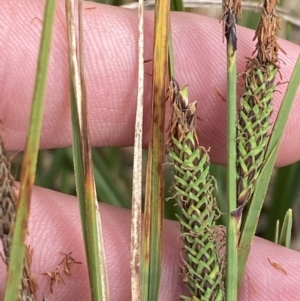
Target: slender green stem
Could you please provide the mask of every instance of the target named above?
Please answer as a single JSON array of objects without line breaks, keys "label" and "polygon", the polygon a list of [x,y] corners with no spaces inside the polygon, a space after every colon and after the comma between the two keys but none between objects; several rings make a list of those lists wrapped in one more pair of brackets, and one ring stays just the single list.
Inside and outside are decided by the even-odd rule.
[{"label": "slender green stem", "polygon": [[227,265],[226,272],[226,300],[237,300],[237,238],[238,218],[233,213],[236,208],[236,48],[230,39],[227,48],[227,87],[228,91],[227,96],[227,113],[228,118],[227,125],[228,129],[227,140],[227,163],[228,161],[227,180],[228,216],[227,231],[226,258]]},{"label": "slender green stem", "polygon": [[24,158],[22,166],[21,183],[18,208],[12,246],[7,283],[4,301],[14,301],[18,300],[19,290],[21,281],[25,251],[25,241],[28,230],[28,221],[30,205],[31,192],[35,177],[37,159],[40,140],[42,121],[44,101],[47,74],[50,52],[51,41],[56,1],[48,0],[46,3],[41,41],[35,81],[34,96],[33,94],[32,104],[28,134]]},{"label": "slender green stem", "polygon": [[223,1],[223,26],[224,32],[227,42],[227,194],[228,212],[226,244],[226,291],[225,293],[227,301],[231,300],[233,301],[237,300],[237,278],[238,262],[237,245],[238,225],[239,217],[236,213],[236,162],[237,158],[236,153],[236,73],[236,53],[237,47],[236,24],[236,18],[240,13],[240,0],[232,1]]},{"label": "slender green stem", "polygon": [[233,301],[237,300],[237,281],[238,259],[237,247],[238,237],[238,226],[240,218],[240,212],[236,210],[236,200],[237,196],[236,192],[237,186],[236,181],[237,177],[236,166],[237,159],[236,144],[236,125],[237,121],[236,104],[236,55],[237,47],[236,24],[236,20],[241,14],[241,5],[239,0],[227,1],[223,0],[223,26],[224,32],[227,42],[227,193],[228,213],[226,247],[226,301],[232,300]]}]

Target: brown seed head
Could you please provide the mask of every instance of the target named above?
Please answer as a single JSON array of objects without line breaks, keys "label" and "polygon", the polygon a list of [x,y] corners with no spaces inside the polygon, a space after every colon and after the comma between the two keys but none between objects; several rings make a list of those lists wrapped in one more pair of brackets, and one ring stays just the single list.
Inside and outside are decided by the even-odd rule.
[{"label": "brown seed head", "polygon": [[278,17],[276,13],[276,6],[277,0],[265,0],[262,9],[262,14],[260,22],[257,29],[255,33],[254,40],[257,38],[257,42],[255,52],[253,53],[257,53],[257,58],[260,64],[267,64],[272,63],[276,65],[278,62],[278,53],[279,49],[284,52],[284,50],[278,45],[277,40],[276,33],[278,29],[280,29],[279,25],[279,21]]}]

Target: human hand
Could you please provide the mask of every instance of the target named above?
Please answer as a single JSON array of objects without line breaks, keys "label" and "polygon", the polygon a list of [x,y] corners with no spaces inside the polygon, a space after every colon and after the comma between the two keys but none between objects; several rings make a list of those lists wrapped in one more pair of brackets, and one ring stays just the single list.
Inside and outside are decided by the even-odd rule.
[{"label": "human hand", "polygon": [[[89,105],[89,121],[92,145],[97,146],[125,146],[133,144],[137,78],[137,12],[87,2],[85,5],[97,9],[84,10],[86,77]],[[89,300],[89,288],[78,206],[75,197],[36,187],[33,191],[28,242],[34,249],[34,254],[32,270],[36,273],[40,287],[38,299],[44,291],[50,300]],[[172,25],[177,79],[180,85],[189,84],[190,99],[198,99],[198,113],[201,118],[199,123],[201,144],[211,147],[210,154],[213,162],[225,164],[226,144],[226,105],[220,98],[217,91],[226,96],[226,67],[225,46],[222,42],[222,30],[218,21],[190,14],[173,13]],[[22,4],[8,1],[0,2],[0,18],[2,27],[0,33],[1,61],[0,74],[0,118],[3,124],[3,139],[7,150],[19,151],[24,148],[38,53],[44,6],[43,2],[35,0],[24,0]],[[240,295],[240,300],[293,300],[297,292],[300,273],[297,263],[300,259],[299,253],[257,238],[253,244]],[[41,143],[42,148],[66,147],[71,145],[71,132],[66,27],[63,1],[58,1],[47,85],[47,91]],[[100,208],[104,232],[111,300],[130,300],[130,211],[102,204]],[[175,300],[184,290],[178,268],[180,261],[181,244],[177,222],[165,221],[164,249],[160,300]],[[300,159],[300,118],[300,95],[298,92],[286,129],[277,161],[277,165],[285,165]],[[55,285],[53,296],[49,295],[49,279],[41,274],[56,267],[61,258],[60,252],[72,252],[73,257],[84,264],[75,266],[71,277],[66,280],[68,285]],[[252,40],[254,33],[250,30],[238,28],[238,72],[244,71],[245,57],[250,57],[254,46]],[[283,81],[288,80],[300,50],[299,46],[280,40],[281,45],[289,55],[280,54],[285,63],[281,70]],[[144,145],[148,141],[150,125],[150,102],[151,80],[151,66],[146,63]],[[145,59],[151,59],[153,35],[153,13],[147,12],[145,18]],[[286,85],[280,85],[274,99],[274,113],[278,111]],[[271,266],[267,258],[280,264],[287,271],[287,275]],[[0,272],[0,299],[5,288],[5,274]],[[4,271],[7,267],[0,261],[0,270]]]}]

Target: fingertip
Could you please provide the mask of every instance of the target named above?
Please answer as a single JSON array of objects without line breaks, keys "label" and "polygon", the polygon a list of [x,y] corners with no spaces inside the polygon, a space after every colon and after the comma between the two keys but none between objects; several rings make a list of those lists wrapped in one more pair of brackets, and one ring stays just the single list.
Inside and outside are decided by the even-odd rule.
[{"label": "fingertip", "polygon": [[241,300],[264,300],[280,298],[283,300],[293,300],[298,290],[298,280],[300,276],[300,271],[298,267],[299,257],[299,253],[294,250],[288,249],[261,238],[255,238],[252,245],[246,270],[244,275],[243,282],[240,293]]}]

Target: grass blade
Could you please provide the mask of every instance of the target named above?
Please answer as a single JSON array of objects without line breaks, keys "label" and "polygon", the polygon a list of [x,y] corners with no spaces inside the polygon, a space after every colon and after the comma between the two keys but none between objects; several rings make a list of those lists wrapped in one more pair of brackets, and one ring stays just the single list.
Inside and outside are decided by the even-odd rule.
[{"label": "grass blade", "polygon": [[276,221],[275,232],[275,237],[274,241],[277,245],[279,241],[279,233],[280,221],[278,220]]},{"label": "grass blade", "polygon": [[290,248],[291,237],[292,231],[292,209],[288,209],[285,215],[283,223],[280,234],[279,241],[278,243],[283,246],[289,248]]},{"label": "grass blade", "polygon": [[183,0],[171,0],[171,10],[174,11],[185,11]]},{"label": "grass blade", "polygon": [[45,91],[50,51],[52,32],[56,1],[48,0],[45,7],[43,26],[37,68],[34,91],[32,102],[27,140],[22,166],[19,200],[17,213],[10,259],[7,283],[4,301],[18,301],[26,247],[25,241],[28,230],[28,220],[30,208],[30,202],[32,187],[34,183],[41,131]]},{"label": "grass blade", "polygon": [[271,204],[268,210],[268,220],[266,224],[267,228],[263,236],[263,237],[272,241],[274,238],[274,230],[277,220],[283,221],[286,210],[292,207],[298,195],[300,189],[297,189],[300,178],[300,161],[291,165],[280,168],[277,170],[275,180],[273,187],[273,191],[271,197]]},{"label": "grass blade", "polygon": [[[82,10],[82,1],[78,1],[79,17],[79,47],[77,47],[76,38],[74,12],[74,2],[71,0],[66,0],[66,8],[68,35],[70,76],[71,78],[71,101],[72,123],[74,162],[75,175],[77,192],[79,200],[83,234],[90,282],[92,300],[109,300],[108,285],[105,261],[104,245],[103,243],[101,222],[98,207],[92,163],[92,158],[91,149],[89,141],[89,134],[87,118],[87,106],[86,91],[84,79],[83,37]],[[76,49],[79,48],[79,59],[77,58]]]},{"label": "grass blade", "polygon": [[98,149],[93,149],[92,151],[94,166],[94,173],[96,185],[97,194],[101,196],[101,202],[105,202],[113,205],[128,209],[131,208],[131,182],[127,183],[127,178],[129,181],[129,176],[124,170],[120,170],[120,166],[122,166],[121,153],[120,149],[111,148],[106,149],[113,155],[111,157],[103,155],[103,152]]},{"label": "grass blade", "polygon": [[170,0],[159,0],[156,2],[155,15],[155,33],[153,59],[152,109],[152,117],[151,132],[149,146],[147,171],[146,182],[146,192],[143,237],[142,246],[143,253],[142,264],[142,300],[147,301],[158,300],[159,287],[161,271],[163,222],[164,188],[164,170],[163,166],[165,151],[164,134],[165,112],[165,86],[167,70],[168,37],[169,27],[169,20]]},{"label": "grass blade", "polygon": [[138,11],[139,23],[139,30],[138,53],[139,53],[138,62],[139,66],[138,71],[138,88],[137,103],[136,116],[135,129],[134,152],[133,177],[132,192],[132,209],[131,232],[131,283],[132,301],[141,301],[141,288],[140,265],[141,243],[142,231],[141,227],[142,199],[142,149],[143,127],[143,108],[144,86],[144,35],[143,30],[144,24],[143,20],[144,16],[143,0],[139,0],[139,7]]}]

